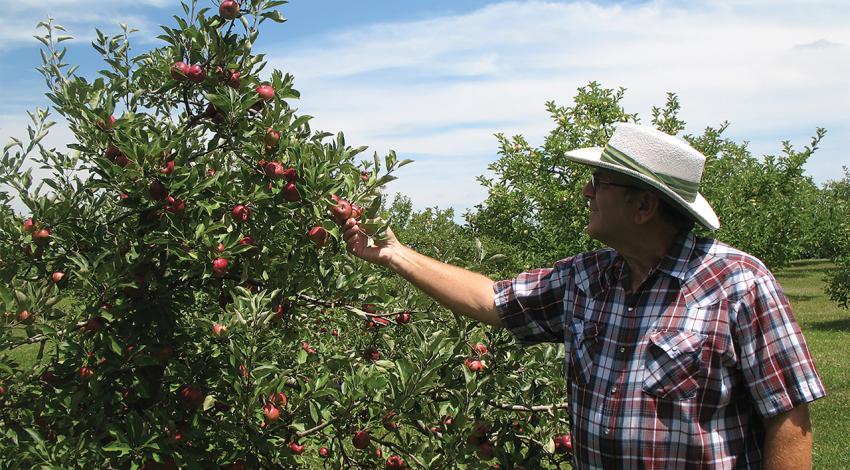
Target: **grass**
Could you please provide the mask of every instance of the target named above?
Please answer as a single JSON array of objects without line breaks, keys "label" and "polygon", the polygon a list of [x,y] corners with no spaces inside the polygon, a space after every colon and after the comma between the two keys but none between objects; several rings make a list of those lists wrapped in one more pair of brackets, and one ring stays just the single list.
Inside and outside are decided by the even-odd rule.
[{"label": "grass", "polygon": [[850,368],[846,365],[850,354],[850,313],[829,299],[824,292],[824,276],[828,270],[835,267],[828,262],[817,260],[796,262],[775,274],[789,298],[827,391],[827,396],[810,405],[814,433],[813,468],[833,469],[850,468],[850,453],[848,449],[850,430]]}]

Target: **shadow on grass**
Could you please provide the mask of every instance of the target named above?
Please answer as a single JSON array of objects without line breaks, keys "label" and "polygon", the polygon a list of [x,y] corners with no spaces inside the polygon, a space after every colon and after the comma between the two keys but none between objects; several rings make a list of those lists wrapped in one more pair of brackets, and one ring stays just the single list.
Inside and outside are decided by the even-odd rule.
[{"label": "shadow on grass", "polygon": [[808,328],[809,329],[819,330],[824,331],[845,331],[850,332],[850,318],[845,318],[836,320],[821,322],[815,322],[809,323]]},{"label": "shadow on grass", "polygon": [[796,303],[801,302],[810,301],[816,298],[817,298],[817,296],[811,295],[799,295],[787,294],[787,296],[792,303]]}]

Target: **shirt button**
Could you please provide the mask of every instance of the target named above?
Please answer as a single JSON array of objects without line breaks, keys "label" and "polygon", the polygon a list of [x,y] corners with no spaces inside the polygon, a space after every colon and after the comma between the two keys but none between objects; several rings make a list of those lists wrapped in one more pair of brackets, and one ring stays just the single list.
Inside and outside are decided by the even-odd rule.
[{"label": "shirt button", "polygon": [[605,428],[604,430],[604,434],[607,435],[609,435],[611,431],[610,428]]},{"label": "shirt button", "polygon": [[621,354],[624,354],[626,349],[626,348],[621,346],[621,347],[618,348],[618,352]]},{"label": "shirt button", "polygon": [[610,394],[614,395],[615,394],[616,394],[618,389],[617,388],[616,386],[615,386],[610,389]]},{"label": "shirt button", "polygon": [[628,307],[627,310],[629,312],[631,312],[635,309],[632,307]]}]

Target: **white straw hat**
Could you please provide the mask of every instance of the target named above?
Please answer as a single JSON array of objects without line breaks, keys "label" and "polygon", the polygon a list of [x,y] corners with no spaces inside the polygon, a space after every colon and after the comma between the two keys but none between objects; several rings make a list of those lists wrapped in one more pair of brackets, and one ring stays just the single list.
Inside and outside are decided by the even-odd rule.
[{"label": "white straw hat", "polygon": [[565,156],[572,161],[617,172],[636,179],[660,191],[673,203],[693,216],[697,222],[711,230],[717,230],[720,225],[717,215],[707,201],[699,192],[699,188],[706,158],[682,139],[667,134],[651,127],[629,123],[618,123],[606,146],[578,149],[567,152]]}]

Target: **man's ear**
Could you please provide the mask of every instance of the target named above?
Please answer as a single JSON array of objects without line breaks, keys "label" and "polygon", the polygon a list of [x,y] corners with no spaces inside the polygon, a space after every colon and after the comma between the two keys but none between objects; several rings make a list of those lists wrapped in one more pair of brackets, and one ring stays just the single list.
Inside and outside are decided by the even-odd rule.
[{"label": "man's ear", "polygon": [[635,209],[633,220],[635,224],[640,225],[646,224],[660,215],[660,207],[661,201],[658,195],[650,191],[640,191],[634,195],[633,202]]}]

